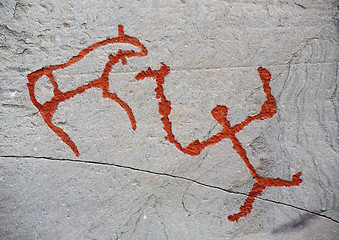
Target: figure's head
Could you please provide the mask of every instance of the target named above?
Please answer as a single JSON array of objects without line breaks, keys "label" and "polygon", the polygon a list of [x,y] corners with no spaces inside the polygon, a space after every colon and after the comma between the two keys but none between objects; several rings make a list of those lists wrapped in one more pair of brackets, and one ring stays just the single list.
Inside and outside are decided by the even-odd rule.
[{"label": "figure's head", "polygon": [[222,105],[217,105],[211,112],[211,113],[213,117],[217,122],[223,126],[228,125],[230,125],[227,123],[229,123],[227,119],[228,108],[226,106]]}]

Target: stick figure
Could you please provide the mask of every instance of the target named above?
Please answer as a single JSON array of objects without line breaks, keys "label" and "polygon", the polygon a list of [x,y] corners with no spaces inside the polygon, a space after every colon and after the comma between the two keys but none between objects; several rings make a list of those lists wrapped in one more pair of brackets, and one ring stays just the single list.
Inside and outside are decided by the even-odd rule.
[{"label": "stick figure", "polygon": [[145,78],[155,78],[157,86],[155,90],[156,98],[161,100],[158,104],[159,108],[159,112],[162,117],[163,128],[168,135],[164,138],[173,144],[183,153],[193,156],[199,155],[201,151],[207,147],[215,144],[226,138],[230,139],[233,145],[233,148],[241,158],[256,182],[243,205],[240,209],[239,213],[229,216],[227,220],[234,221],[238,221],[240,217],[246,217],[252,210],[252,206],[256,197],[260,196],[266,187],[287,187],[300,185],[299,184],[303,181],[300,179],[301,173],[294,174],[291,181],[284,180],[277,178],[264,178],[258,175],[248,158],[245,150],[235,135],[250,123],[254,121],[273,117],[276,112],[276,103],[274,98],[271,93],[271,89],[269,85],[271,78],[269,71],[261,67],[258,68],[260,78],[263,83],[263,89],[266,96],[266,100],[263,104],[259,113],[253,116],[249,116],[242,122],[233,126],[230,123],[227,119],[228,107],[221,105],[217,105],[211,112],[212,116],[223,128],[220,132],[201,142],[199,140],[195,140],[186,147],[184,147],[176,140],[172,130],[172,124],[169,118],[171,110],[171,102],[165,97],[163,86],[165,77],[170,73],[170,68],[163,63],[159,70],[153,70],[150,68],[137,74],[136,79],[141,80]]}]

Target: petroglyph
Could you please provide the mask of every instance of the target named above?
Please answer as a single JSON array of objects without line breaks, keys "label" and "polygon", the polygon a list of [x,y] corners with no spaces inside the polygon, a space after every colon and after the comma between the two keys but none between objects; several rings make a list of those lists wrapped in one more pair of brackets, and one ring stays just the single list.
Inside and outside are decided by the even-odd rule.
[{"label": "petroglyph", "polygon": [[[127,63],[126,58],[147,56],[148,52],[145,46],[136,38],[124,34],[123,26],[119,24],[118,31],[118,36],[114,38],[109,38],[103,41],[92,44],[91,46],[82,50],[75,56],[71,58],[66,62],[58,65],[53,65],[36,71],[31,73],[27,76],[29,93],[33,104],[40,112],[45,122],[72,150],[78,156],[80,155],[77,147],[68,134],[61,128],[52,123],[52,118],[60,103],[86,91],[91,88],[98,88],[102,89],[102,96],[118,103],[126,112],[132,125],[132,129],[135,130],[137,126],[136,121],[130,106],[118,97],[115,93],[109,92],[109,75],[114,65],[120,61],[124,65]],[[228,108],[223,105],[217,105],[211,112],[212,116],[223,128],[220,132],[201,142],[198,139],[192,142],[185,147],[177,141],[172,131],[172,123],[169,118],[171,111],[171,102],[166,98],[163,86],[166,77],[170,72],[170,67],[162,62],[160,70],[154,70],[150,68],[137,74],[135,80],[142,80],[146,78],[152,78],[156,80],[156,98],[160,100],[158,104],[163,128],[167,134],[166,140],[173,144],[180,151],[185,154],[192,156],[196,156],[200,154],[202,150],[209,146],[214,145],[226,138],[232,140],[233,148],[244,162],[250,173],[256,182],[253,187],[244,203],[240,208],[239,212],[228,217],[228,221],[238,221],[239,218],[247,216],[252,210],[255,198],[261,195],[263,190],[268,187],[283,187],[298,186],[301,182],[301,172],[294,174],[291,181],[275,178],[267,178],[259,176],[247,157],[246,151],[235,135],[241,131],[252,122],[258,120],[263,120],[267,118],[272,118],[276,112],[276,102],[271,93],[270,83],[271,75],[269,71],[261,67],[258,68],[258,72],[263,85],[263,90],[266,96],[266,100],[263,104],[259,113],[253,116],[249,116],[242,122],[232,126],[227,118]],[[117,43],[126,43],[141,49],[138,53],[132,50],[119,50],[117,54],[113,55],[109,55],[108,60],[100,77],[92,81],[73,90],[65,92],[60,91],[53,72],[64,69],[81,60],[89,53],[102,46]],[[38,80],[45,75],[53,85],[53,95],[52,99],[43,103],[39,103],[35,95],[35,86]]]}]

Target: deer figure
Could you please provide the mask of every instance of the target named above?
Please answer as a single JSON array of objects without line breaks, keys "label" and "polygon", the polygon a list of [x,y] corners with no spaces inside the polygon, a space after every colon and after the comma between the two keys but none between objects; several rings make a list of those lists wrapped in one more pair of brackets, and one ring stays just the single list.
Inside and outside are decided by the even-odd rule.
[{"label": "deer figure", "polygon": [[[32,102],[41,114],[45,122],[72,150],[76,156],[79,156],[79,152],[77,147],[66,132],[62,128],[58,127],[52,123],[53,114],[55,113],[58,107],[58,104],[75,96],[82,93],[91,88],[98,88],[102,89],[102,94],[103,98],[107,98],[117,102],[126,112],[132,125],[132,129],[136,130],[136,120],[130,107],[114,93],[109,92],[109,75],[112,67],[120,61],[124,65],[127,63],[126,58],[147,56],[148,52],[145,46],[137,39],[124,34],[124,30],[122,25],[118,25],[118,36],[114,38],[109,38],[103,41],[94,43],[87,48],[80,51],[77,55],[70,58],[67,62],[57,65],[53,65],[28,74],[28,82],[27,86],[29,90],[29,94]],[[130,44],[140,49],[140,51],[136,52],[132,50],[127,51],[125,50],[119,50],[116,55],[109,55],[108,60],[100,77],[92,81],[87,84],[66,92],[62,92],[59,90],[57,82],[53,76],[53,72],[59,70],[66,68],[83,59],[88,54],[98,48],[110,44],[115,44],[118,43],[125,43]],[[35,84],[42,76],[45,76],[49,79],[53,86],[53,96],[51,100],[42,104],[37,101],[35,94]]]},{"label": "deer figure", "polygon": [[[109,83],[108,78],[113,66],[120,61],[122,64],[126,64],[126,58],[147,56],[147,49],[137,39],[124,34],[123,28],[120,24],[118,28],[119,32],[117,37],[98,42],[81,51],[65,63],[43,68],[28,75],[28,87],[30,96],[33,103],[38,109],[47,125],[70,147],[77,156],[80,156],[76,146],[64,130],[56,126],[52,122],[52,118],[60,102],[67,100],[93,87],[102,89],[103,97],[116,101],[126,112],[129,117],[133,130],[136,130],[136,123],[131,108],[114,93],[109,92]],[[196,140],[184,147],[175,137],[172,131],[172,123],[169,118],[171,111],[171,103],[165,96],[163,85],[165,81],[165,77],[170,73],[170,67],[161,62],[160,70],[154,70],[149,68],[145,71],[141,71],[136,75],[135,79],[139,81],[147,78],[151,78],[155,79],[157,88],[155,88],[156,98],[160,100],[158,104],[159,113],[163,124],[163,128],[167,135],[165,138],[184,154],[192,156],[197,156],[207,147],[216,144],[226,138],[231,140],[234,149],[243,161],[255,181],[253,187],[244,203],[240,208],[238,213],[228,216],[229,221],[238,221],[240,217],[245,217],[252,211],[255,198],[261,195],[264,189],[268,187],[285,187],[298,186],[302,181],[300,172],[292,176],[292,180],[285,180],[278,178],[269,178],[261,177],[256,171],[248,159],[246,151],[235,135],[241,131],[253,121],[271,118],[276,114],[276,102],[271,92],[270,84],[271,76],[270,72],[266,69],[259,67],[258,72],[263,85],[263,90],[266,96],[266,100],[261,107],[261,111],[257,115],[249,116],[242,122],[232,126],[227,118],[228,108],[223,105],[217,105],[211,112],[212,117],[222,126],[222,130],[218,133],[203,141]],[[100,78],[94,80],[87,84],[67,92],[62,92],[58,89],[58,85],[53,76],[53,71],[66,68],[85,57],[88,53],[101,46],[115,43],[129,43],[139,48],[140,52],[119,50],[116,55],[110,55]],[[51,100],[41,104],[36,100],[35,96],[34,87],[37,81],[45,74],[54,86],[54,95]]]}]

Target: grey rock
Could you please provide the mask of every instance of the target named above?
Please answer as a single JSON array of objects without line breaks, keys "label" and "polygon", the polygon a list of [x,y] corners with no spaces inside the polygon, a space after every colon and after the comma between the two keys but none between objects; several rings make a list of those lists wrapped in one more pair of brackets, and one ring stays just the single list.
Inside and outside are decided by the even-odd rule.
[{"label": "grey rock", "polygon": [[[54,0],[36,1],[28,0],[16,1],[0,0],[0,117],[0,210],[0,239],[243,239],[336,239],[339,220],[338,207],[339,189],[337,181],[339,151],[338,88],[338,7],[336,1],[216,1],[75,1]],[[138,38],[148,49],[148,57],[127,59],[127,65],[117,63],[110,75],[110,89],[132,107],[138,128],[134,132],[125,111],[113,101],[102,98],[101,89],[91,89],[60,104],[52,122],[65,130],[78,147],[81,157],[76,157],[69,147],[48,127],[30,99],[27,87],[27,74],[47,66],[63,63],[93,43],[117,36],[119,23],[124,26],[125,34]],[[261,66],[268,69],[272,75],[271,88],[277,103],[277,113],[273,118],[254,122],[237,134],[253,166],[261,176],[290,180],[295,173],[302,172],[303,183],[295,187],[274,187],[265,189],[261,197],[256,199],[251,213],[237,223],[228,221],[227,216],[238,212],[255,182],[228,139],[207,148],[198,156],[185,155],[166,140],[154,90],[156,86],[154,79],[134,80],[137,73],[148,68],[159,69],[161,61],[170,66],[171,72],[165,79],[164,92],[172,104],[171,119],[175,136],[184,146],[197,139],[203,141],[222,129],[211,116],[211,111],[217,104],[229,107],[228,118],[232,126],[259,112],[265,98],[257,68]],[[110,53],[115,55],[119,49],[130,49],[127,45],[108,46],[94,52],[82,61],[55,74],[61,91],[72,90],[99,77]],[[53,88],[46,78],[36,86],[38,100],[44,103],[53,97]]]}]

